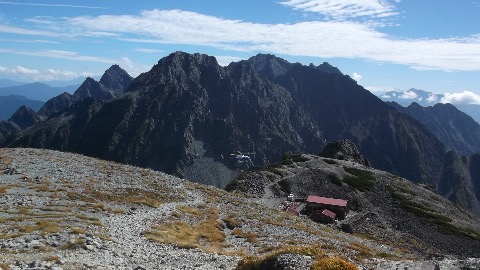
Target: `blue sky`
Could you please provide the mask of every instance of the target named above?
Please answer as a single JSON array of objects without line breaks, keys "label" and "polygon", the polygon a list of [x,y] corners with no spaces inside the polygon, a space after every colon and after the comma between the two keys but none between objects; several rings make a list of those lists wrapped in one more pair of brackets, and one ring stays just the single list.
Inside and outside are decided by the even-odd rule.
[{"label": "blue sky", "polygon": [[158,60],[174,51],[199,52],[215,56],[221,65],[251,57],[258,53],[271,53],[293,62],[320,64],[327,61],[368,89],[374,91],[416,88],[438,93],[455,94],[459,102],[480,103],[480,0],[419,0],[217,0],[204,0],[120,1],[116,0],[74,1],[31,0],[27,1],[0,1],[0,77],[23,81],[46,81],[69,80],[89,76],[98,77],[113,64],[118,64],[133,76],[149,70]]}]

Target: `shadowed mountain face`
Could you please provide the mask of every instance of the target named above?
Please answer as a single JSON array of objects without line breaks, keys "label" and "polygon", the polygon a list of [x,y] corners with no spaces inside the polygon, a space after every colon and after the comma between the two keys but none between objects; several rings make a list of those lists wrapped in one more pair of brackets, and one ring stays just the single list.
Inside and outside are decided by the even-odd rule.
[{"label": "shadowed mountain face", "polygon": [[285,151],[319,153],[328,141],[347,138],[357,145],[373,167],[399,174],[411,180],[437,186],[440,178],[445,152],[443,145],[423,125],[387,105],[348,77],[326,63],[319,66],[294,64],[271,55],[258,55],[248,60],[230,64],[227,68],[219,66],[215,58],[205,55],[176,52],[162,59],[150,70],[134,80],[124,95],[105,101],[87,99],[27,130],[11,146],[43,147],[75,152],[131,164],[148,167],[186,177],[192,180],[224,187],[238,172],[238,166],[223,158],[235,151],[255,153],[250,156],[254,165],[263,166],[280,160]]},{"label": "shadowed mountain face", "polygon": [[450,149],[464,155],[469,156],[475,153],[480,153],[480,125],[476,122],[468,115],[460,111],[454,106],[450,104],[442,104],[440,103],[433,106],[423,107],[416,103],[413,103],[407,107],[403,107],[394,102],[387,102],[392,106],[416,119],[426,126]]},{"label": "shadowed mountain face", "polygon": [[30,108],[26,106],[21,106],[12,116],[8,121],[9,121],[15,124],[22,130],[23,130],[32,125],[36,123],[41,121],[40,117],[37,114],[37,113]]},{"label": "shadowed mountain face", "polygon": [[473,155],[470,159],[453,152],[449,152],[446,156],[445,165],[443,166],[442,177],[439,182],[438,189],[439,193],[462,208],[468,209],[479,217],[480,215],[480,173],[479,154]]}]

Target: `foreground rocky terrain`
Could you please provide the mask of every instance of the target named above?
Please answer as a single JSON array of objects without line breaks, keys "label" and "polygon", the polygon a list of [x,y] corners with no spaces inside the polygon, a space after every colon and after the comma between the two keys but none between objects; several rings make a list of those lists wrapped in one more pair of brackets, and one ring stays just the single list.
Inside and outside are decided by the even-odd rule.
[{"label": "foreground rocky terrain", "polygon": [[[478,265],[478,260],[464,258],[460,261],[454,252],[438,253],[443,249],[426,242],[420,242],[418,237],[395,231],[386,236],[366,232],[348,233],[341,232],[336,225],[322,225],[303,217],[297,217],[283,212],[277,203],[283,200],[272,195],[249,198],[239,193],[229,193],[213,187],[194,183],[158,172],[57,151],[18,148],[20,149],[0,149],[0,268],[5,269],[254,269],[269,269],[331,269],[324,266],[334,264],[352,267],[347,269],[399,269],[475,269],[462,267]],[[303,160],[275,168],[281,171],[289,167],[301,168],[324,159],[305,155]],[[465,243],[467,256],[473,257],[469,245],[476,246],[476,240],[468,239]],[[457,213],[465,222],[475,220],[466,213]]]}]

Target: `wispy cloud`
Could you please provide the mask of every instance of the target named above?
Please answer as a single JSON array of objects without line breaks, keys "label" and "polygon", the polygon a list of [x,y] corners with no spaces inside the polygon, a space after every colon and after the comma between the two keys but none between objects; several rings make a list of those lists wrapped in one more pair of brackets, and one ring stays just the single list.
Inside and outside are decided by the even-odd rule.
[{"label": "wispy cloud", "polygon": [[66,23],[73,27],[87,31],[94,31],[116,33],[122,35],[121,39],[133,42],[143,42],[173,44],[191,44],[207,46],[227,50],[231,50],[255,52],[264,52],[300,56],[309,56],[323,58],[339,57],[344,58],[356,58],[407,65],[420,70],[447,70],[476,71],[480,70],[480,43],[478,36],[450,39],[406,39],[393,37],[378,31],[372,26],[356,22],[341,21],[310,21],[291,24],[263,24],[253,23],[236,20],[229,20],[188,11],[174,10],[151,10],[141,12],[138,16],[130,15],[115,16],[109,15],[94,17],[77,17],[68,19]]},{"label": "wispy cloud", "polygon": [[12,5],[31,6],[35,6],[50,7],[69,8],[77,8],[96,9],[108,9],[107,7],[93,6],[73,5],[59,4],[39,3],[32,3],[16,2],[4,1],[0,1],[0,4],[8,5]]},{"label": "wispy cloud", "polygon": [[287,1],[280,2],[280,4],[291,7],[294,9],[309,12],[318,13],[333,19],[344,19],[362,17],[375,17],[379,18],[393,16],[399,13],[395,11],[395,7],[384,0],[289,0]]},{"label": "wispy cloud", "polygon": [[41,70],[29,68],[21,66],[17,66],[11,68],[0,66],[0,74],[11,76],[14,76],[21,79],[26,79],[36,81],[47,81],[66,80],[70,80],[75,79],[81,77],[93,76],[93,73],[85,72],[77,72],[61,70],[51,69]]},{"label": "wispy cloud", "polygon": [[105,63],[113,64],[119,61],[116,59],[111,59],[102,57],[92,56],[81,55],[76,52],[69,51],[55,50],[42,50],[34,51],[22,50],[10,49],[0,48],[0,53],[11,53],[20,55],[24,55],[42,57],[54,58],[71,60],[80,61],[87,61]]},{"label": "wispy cloud", "polygon": [[157,49],[141,48],[136,48],[138,49],[134,49],[134,51],[145,53],[159,53],[164,51],[162,50]]},{"label": "wispy cloud", "polygon": [[41,43],[54,44],[58,44],[59,42],[47,40],[36,40],[18,39],[0,39],[0,42],[5,42],[22,43]]},{"label": "wispy cloud", "polygon": [[[197,45],[229,51],[255,52],[264,52],[296,56],[304,56],[322,58],[338,58],[361,59],[405,65],[418,70],[480,71],[480,39],[478,35],[458,38],[430,39],[407,39],[384,34],[372,25],[351,21],[310,21],[288,24],[265,24],[225,19],[193,12],[178,10],[155,10],[144,10],[137,15],[116,15],[84,16],[69,18],[35,17],[28,21],[45,30],[33,30],[5,25],[0,25],[0,32],[47,37],[68,38],[111,38],[122,41],[145,43]],[[353,1],[359,6],[357,15],[371,9],[371,14],[388,14],[393,8],[384,2],[375,0]],[[62,52],[40,51],[36,55],[104,62],[112,62],[101,57],[80,56]],[[299,6],[306,1],[292,1],[281,2]],[[318,3],[327,3],[324,1],[307,1]],[[330,3],[341,3],[334,0]]]},{"label": "wispy cloud", "polygon": [[2,24],[0,24],[0,33],[18,34],[23,35],[37,36],[48,37],[64,37],[65,35],[61,33],[57,33],[55,32],[36,29],[30,29],[18,27]]}]

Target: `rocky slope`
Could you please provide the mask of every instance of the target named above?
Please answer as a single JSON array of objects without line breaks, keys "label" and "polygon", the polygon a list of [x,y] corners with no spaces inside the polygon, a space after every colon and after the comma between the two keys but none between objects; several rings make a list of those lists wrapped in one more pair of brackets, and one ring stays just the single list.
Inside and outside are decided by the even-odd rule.
[{"label": "rocky slope", "polygon": [[346,218],[336,224],[337,228],[350,232],[367,235],[374,239],[382,239],[387,242],[404,242],[407,238],[415,244],[410,247],[427,256],[436,256],[442,254],[455,254],[459,256],[480,256],[478,252],[480,246],[479,221],[475,216],[455,205],[427,187],[417,184],[382,171],[379,171],[351,161],[329,159],[311,155],[294,155],[286,158],[280,163],[263,170],[247,172],[227,186],[227,190],[243,194],[248,197],[255,197],[260,202],[273,205],[280,204],[287,195],[291,193],[300,198],[304,198],[308,195],[313,195],[347,200],[350,210]]},{"label": "rocky slope", "polygon": [[101,104],[84,102],[68,110],[58,114],[28,130],[9,146],[42,147],[81,153],[110,160],[147,167],[221,187],[225,186],[242,168],[222,158],[236,151],[254,153],[250,157],[254,165],[263,166],[278,161],[286,151],[317,153],[324,147],[326,141],[347,138],[356,144],[373,166],[408,178],[414,181],[427,183],[437,187],[445,153],[443,144],[422,125],[387,105],[337,69],[326,63],[319,66],[295,64],[271,55],[258,55],[248,60],[230,64],[227,68],[219,66],[215,58],[206,55],[177,52],[162,59],[149,71],[136,78],[128,88],[126,94]]},{"label": "rocky slope", "polygon": [[419,121],[426,126],[451,150],[463,155],[469,156],[475,153],[480,153],[480,145],[479,141],[480,137],[480,124],[474,121],[470,116],[459,110],[452,104],[436,104],[433,106],[423,107],[416,103],[412,103],[407,107],[403,107],[397,103],[393,102],[388,102],[388,104],[396,108],[400,111],[409,115]]},{"label": "rocky slope", "polygon": [[[283,269],[309,269],[312,263],[320,266],[326,263],[369,269],[453,269],[465,267],[478,267],[480,261],[473,259],[458,260],[453,254],[463,251],[463,256],[478,255],[478,241],[468,239],[460,249],[455,243],[456,236],[444,235],[445,241],[452,240],[451,247],[436,246],[434,241],[428,241],[412,233],[400,223],[401,218],[425,228],[421,231],[437,234],[427,223],[396,206],[400,212],[395,218],[400,228],[383,229],[385,236],[377,228],[370,233],[346,234],[335,228],[313,222],[306,218],[292,216],[280,210],[277,203],[280,199],[264,195],[261,200],[223,191],[213,187],[197,184],[158,172],[57,151],[18,148],[14,149],[0,149],[0,265],[2,269],[193,269],[252,269],[256,266],[261,265]],[[312,171],[341,172],[343,166],[359,166],[347,161],[329,164],[333,160],[304,155],[304,160],[276,168],[286,177],[295,171],[299,172],[315,165]],[[378,204],[379,199],[371,201],[375,208],[360,200],[357,209],[350,215],[355,218],[370,212],[369,218],[381,213],[386,208]],[[460,220],[450,222],[461,228],[477,228],[479,221],[457,209],[455,214]],[[451,205],[431,192],[422,189],[413,191],[425,194],[422,201],[432,197],[443,211],[442,215],[451,216]],[[392,176],[380,171],[373,171],[376,181],[374,189],[381,189],[385,180]],[[361,198],[362,194],[343,183],[346,193]],[[395,183],[409,189],[411,182],[393,177]],[[379,227],[377,218],[364,228]],[[268,183],[274,183],[279,175],[270,172],[274,180]],[[389,205],[400,204],[389,198]],[[403,195],[405,190],[395,190]],[[325,178],[315,177],[321,182]]]}]

